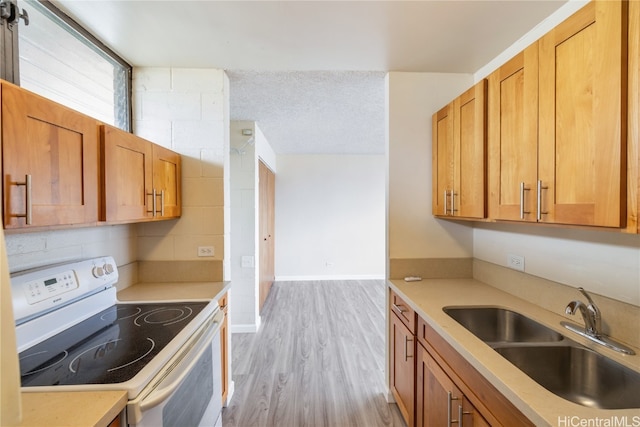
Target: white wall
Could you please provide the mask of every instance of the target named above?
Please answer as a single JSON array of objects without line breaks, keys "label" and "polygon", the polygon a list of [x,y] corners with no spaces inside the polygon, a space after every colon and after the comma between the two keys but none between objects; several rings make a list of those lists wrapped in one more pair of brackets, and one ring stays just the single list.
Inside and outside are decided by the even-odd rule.
[{"label": "white wall", "polygon": [[229,155],[229,84],[225,71],[213,69],[194,69],[139,67],[134,69],[134,128],[136,134],[182,154],[182,217],[176,220],[139,224],[138,260],[208,260],[212,258],[197,258],[197,246],[214,246],[214,260],[224,261],[226,278],[230,275],[229,264],[225,257],[225,235],[231,232],[225,217],[230,214],[228,171]]},{"label": "white wall", "polygon": [[386,76],[387,94],[387,129],[388,187],[387,191],[388,229],[388,258],[464,258],[472,256],[472,231],[470,226],[434,218],[431,213],[431,188],[432,176],[431,145],[432,133],[431,118],[433,114],[473,84],[472,76],[467,74],[414,73],[392,72]]},{"label": "white wall", "polygon": [[383,155],[278,155],[277,162],[275,208],[275,270],[276,280],[383,278],[385,270],[384,178],[385,174],[385,159]]},{"label": "white wall", "polygon": [[[640,305],[640,235],[626,235],[615,232],[556,228],[514,224],[510,223],[501,225],[478,225],[474,230],[474,256],[482,260],[505,266],[508,253],[525,256],[525,272],[574,287],[581,286],[590,291],[631,304]],[[513,56],[536,40],[587,3],[581,0],[569,2],[477,72],[474,77],[476,81],[486,76]]]}]

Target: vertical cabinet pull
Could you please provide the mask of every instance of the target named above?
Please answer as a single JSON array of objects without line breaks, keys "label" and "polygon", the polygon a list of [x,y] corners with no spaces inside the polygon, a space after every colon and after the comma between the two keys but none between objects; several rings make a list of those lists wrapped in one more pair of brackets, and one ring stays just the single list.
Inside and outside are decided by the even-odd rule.
[{"label": "vertical cabinet pull", "polygon": [[160,200],[161,205],[160,210],[160,214],[163,218],[165,215],[165,190],[161,190],[161,195],[160,193],[161,202]]},{"label": "vertical cabinet pull", "polygon": [[464,411],[462,405],[459,405],[458,408],[458,425],[459,427],[463,427],[463,416],[466,415],[470,415],[473,413],[470,411]]},{"label": "vertical cabinet pull", "polygon": [[550,187],[546,186],[542,186],[542,181],[538,179],[537,184],[537,215],[536,217],[539,222],[542,218],[542,215],[544,215],[548,214],[548,212],[542,210],[542,198],[541,196],[542,190],[546,190]]},{"label": "vertical cabinet pull", "polygon": [[408,358],[412,358],[414,356],[412,355],[408,355],[408,342],[413,342],[413,339],[408,337],[409,336],[405,336],[404,349],[404,360],[405,362],[408,361]]},{"label": "vertical cabinet pull", "polygon": [[525,214],[529,214],[531,212],[529,211],[525,211],[524,202],[525,204],[525,196],[524,198],[525,191],[531,191],[529,190],[531,189],[526,187],[524,182],[520,182],[520,219],[524,219]]},{"label": "vertical cabinet pull", "polygon": [[26,222],[26,225],[32,225],[33,220],[32,219],[32,176],[26,173],[24,182],[13,182],[12,184],[16,186],[25,186],[25,214],[10,214],[11,217],[21,218],[25,218]]},{"label": "vertical cabinet pull", "polygon": [[453,420],[452,417],[452,401],[461,399],[457,397],[453,397],[452,392],[448,390],[447,395],[447,427],[449,427],[454,423],[459,423],[459,420]]},{"label": "vertical cabinet pull", "polygon": [[444,205],[444,215],[446,216],[448,211],[447,208],[447,204],[448,190],[444,190],[443,207]]},{"label": "vertical cabinet pull", "polygon": [[147,210],[147,212],[151,212],[153,217],[155,217],[157,212],[157,193],[156,189],[153,189],[151,193],[147,193],[147,196],[151,196],[152,198],[152,208],[151,210]]},{"label": "vertical cabinet pull", "polygon": [[454,212],[458,211],[455,208],[455,196],[456,194],[454,190],[451,190],[451,207],[450,211],[452,216],[456,214]]}]

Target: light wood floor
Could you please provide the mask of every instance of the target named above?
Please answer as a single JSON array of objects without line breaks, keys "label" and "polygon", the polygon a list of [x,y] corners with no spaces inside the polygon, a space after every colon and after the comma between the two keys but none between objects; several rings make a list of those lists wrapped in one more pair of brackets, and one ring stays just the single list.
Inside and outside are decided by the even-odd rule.
[{"label": "light wood floor", "polygon": [[256,334],[232,334],[232,361],[235,392],[227,408],[223,412],[223,427],[276,426],[363,426],[405,426],[396,404],[388,404],[385,399],[386,388],[384,382],[385,281],[361,281],[275,282],[263,309],[262,326]]}]

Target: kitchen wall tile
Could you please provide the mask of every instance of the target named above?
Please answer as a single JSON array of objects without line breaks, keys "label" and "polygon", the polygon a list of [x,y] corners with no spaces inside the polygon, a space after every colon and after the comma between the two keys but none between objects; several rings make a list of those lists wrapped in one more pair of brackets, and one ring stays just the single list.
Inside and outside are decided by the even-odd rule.
[{"label": "kitchen wall tile", "polygon": [[219,147],[202,149],[201,153],[202,167],[202,174],[206,177],[214,177],[223,178],[224,174],[224,148],[221,146]]},{"label": "kitchen wall tile", "polygon": [[134,67],[132,76],[134,92],[145,92],[160,91],[165,92],[171,90],[171,68],[149,67]]},{"label": "kitchen wall tile", "polygon": [[220,97],[223,92],[224,81],[223,83],[224,71],[219,69],[189,68],[175,68],[171,69],[172,88],[175,91],[194,92],[212,92]]},{"label": "kitchen wall tile", "polygon": [[219,178],[185,178],[183,181],[183,189],[182,200],[183,206],[202,206],[206,207],[219,206],[223,206],[224,204],[223,185],[224,187],[223,179]]},{"label": "kitchen wall tile", "polygon": [[201,151],[198,147],[193,149],[184,149],[180,150],[182,162],[182,178],[198,178],[202,176],[202,168]]},{"label": "kitchen wall tile", "polygon": [[175,259],[175,253],[176,255],[175,247],[174,236],[140,236],[138,239],[138,260],[170,260]]},{"label": "kitchen wall tile", "polygon": [[170,120],[134,120],[134,134],[164,147],[172,149],[172,141],[171,137],[172,133],[172,124]]},{"label": "kitchen wall tile", "polygon": [[201,119],[201,103],[200,94],[196,93],[151,92],[139,92],[141,112],[139,116],[141,120],[170,120],[173,122],[179,120],[197,120]]},{"label": "kitchen wall tile", "polygon": [[173,143],[176,150],[201,148],[199,149],[210,149],[219,147],[222,148],[219,142],[223,137],[224,133],[223,128],[225,123],[220,120],[199,120],[181,119],[172,121]]},{"label": "kitchen wall tile", "polygon": [[55,250],[45,250],[32,252],[8,254],[8,260],[10,273],[57,263],[73,261],[83,258],[82,250],[82,246],[70,246],[53,249]]},{"label": "kitchen wall tile", "polygon": [[218,260],[202,259],[195,261],[143,261],[139,262],[139,280],[143,283],[166,282],[197,282],[222,281],[222,262]]},{"label": "kitchen wall tile", "polygon": [[150,237],[151,236],[158,236],[156,237],[173,234],[173,230],[177,227],[177,222],[181,219],[171,219],[173,220],[158,221],[152,222],[140,223],[138,227],[138,235]]}]

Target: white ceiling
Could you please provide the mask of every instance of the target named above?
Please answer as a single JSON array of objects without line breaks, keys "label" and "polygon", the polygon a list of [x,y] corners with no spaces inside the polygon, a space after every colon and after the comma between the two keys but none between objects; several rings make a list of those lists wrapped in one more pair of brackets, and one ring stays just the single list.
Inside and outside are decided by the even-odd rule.
[{"label": "white ceiling", "polygon": [[477,0],[417,1],[278,1],[55,0],[56,5],[84,26],[134,66],[157,66],[221,68],[227,70],[231,84],[231,118],[235,120],[256,120],[277,153],[382,153],[384,149],[384,76],[387,71],[474,73],[562,5],[567,0],[541,0],[481,1]]}]

